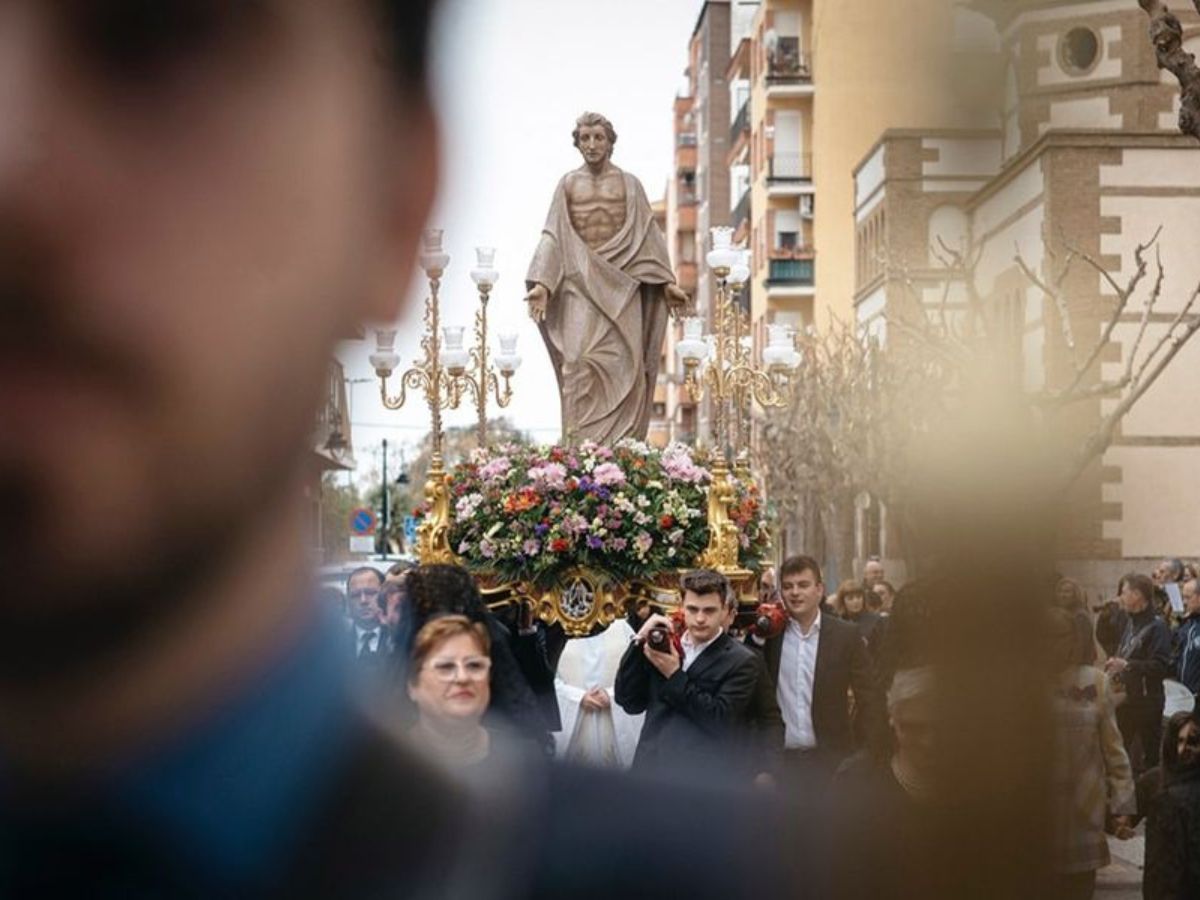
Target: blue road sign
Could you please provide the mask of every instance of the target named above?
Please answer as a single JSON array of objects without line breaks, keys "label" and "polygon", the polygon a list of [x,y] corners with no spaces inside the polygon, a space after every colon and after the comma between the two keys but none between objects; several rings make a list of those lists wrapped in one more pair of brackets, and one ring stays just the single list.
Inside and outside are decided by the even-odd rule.
[{"label": "blue road sign", "polygon": [[360,508],[353,511],[350,516],[350,528],[353,533],[359,535],[368,536],[375,533],[376,521],[374,512],[368,508]]},{"label": "blue road sign", "polygon": [[417,521],[415,516],[409,515],[404,518],[404,531],[406,543],[414,546],[417,541]]}]

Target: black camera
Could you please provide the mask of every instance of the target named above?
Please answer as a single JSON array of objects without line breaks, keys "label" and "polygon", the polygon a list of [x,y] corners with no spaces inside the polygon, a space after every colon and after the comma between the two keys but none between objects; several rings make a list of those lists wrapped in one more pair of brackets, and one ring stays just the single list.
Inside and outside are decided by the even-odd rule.
[{"label": "black camera", "polygon": [[649,647],[657,652],[672,653],[670,630],[662,626],[653,628],[647,633],[646,642]]}]

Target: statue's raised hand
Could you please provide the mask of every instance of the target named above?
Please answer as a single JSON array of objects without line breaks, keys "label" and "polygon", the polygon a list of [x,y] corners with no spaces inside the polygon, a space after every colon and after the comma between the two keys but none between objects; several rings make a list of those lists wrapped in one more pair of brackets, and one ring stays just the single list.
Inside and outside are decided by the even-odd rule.
[{"label": "statue's raised hand", "polygon": [[549,290],[543,285],[536,282],[524,298],[527,303],[530,317],[536,322],[544,321],[549,300]]},{"label": "statue's raised hand", "polygon": [[675,283],[665,284],[665,296],[671,315],[676,318],[694,313],[691,300],[687,293]]}]

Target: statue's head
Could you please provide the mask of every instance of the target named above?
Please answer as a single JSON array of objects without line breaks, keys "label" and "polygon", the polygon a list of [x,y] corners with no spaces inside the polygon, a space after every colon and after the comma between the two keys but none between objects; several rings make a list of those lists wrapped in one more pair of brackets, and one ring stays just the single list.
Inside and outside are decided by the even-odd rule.
[{"label": "statue's head", "polygon": [[576,126],[572,134],[574,146],[580,151],[588,163],[601,162],[610,157],[618,136],[611,122],[602,114],[591,112],[586,112],[576,120]]}]

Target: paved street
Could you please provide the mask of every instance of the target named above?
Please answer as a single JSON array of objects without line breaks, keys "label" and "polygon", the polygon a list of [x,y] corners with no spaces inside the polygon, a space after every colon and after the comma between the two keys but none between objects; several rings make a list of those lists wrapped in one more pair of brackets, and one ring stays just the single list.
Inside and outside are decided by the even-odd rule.
[{"label": "paved street", "polygon": [[1097,881],[1096,898],[1106,900],[1140,900],[1141,896],[1142,867],[1144,855],[1144,825],[1138,827],[1138,835],[1127,841],[1119,841],[1110,837],[1109,845],[1113,863],[1099,872]]}]

